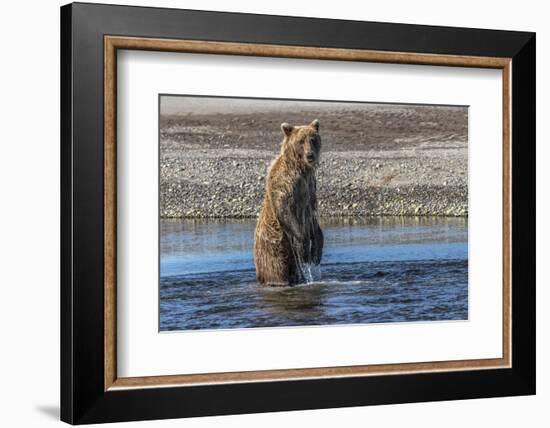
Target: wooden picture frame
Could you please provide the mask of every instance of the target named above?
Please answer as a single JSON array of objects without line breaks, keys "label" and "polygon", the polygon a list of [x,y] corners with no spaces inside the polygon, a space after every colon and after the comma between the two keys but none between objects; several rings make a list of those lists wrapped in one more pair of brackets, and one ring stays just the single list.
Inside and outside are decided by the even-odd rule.
[{"label": "wooden picture frame", "polygon": [[[61,10],[61,130],[62,250],[61,319],[61,419],[72,424],[241,413],[529,394],[535,393],[535,195],[535,34],[529,33],[330,20],[85,4],[64,5]],[[116,55],[117,49],[375,62],[502,69],[503,83],[503,289],[502,358],[414,363],[276,370],[128,378],[116,376]]]}]

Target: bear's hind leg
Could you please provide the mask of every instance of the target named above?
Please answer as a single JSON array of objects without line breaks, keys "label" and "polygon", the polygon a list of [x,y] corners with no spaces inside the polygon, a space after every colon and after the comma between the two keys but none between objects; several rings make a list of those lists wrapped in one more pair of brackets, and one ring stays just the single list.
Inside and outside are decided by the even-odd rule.
[{"label": "bear's hind leg", "polygon": [[271,286],[289,286],[289,271],[288,260],[279,244],[274,246],[273,243],[266,243],[261,239],[257,239],[255,247],[255,257],[256,273],[257,279],[260,284]]}]

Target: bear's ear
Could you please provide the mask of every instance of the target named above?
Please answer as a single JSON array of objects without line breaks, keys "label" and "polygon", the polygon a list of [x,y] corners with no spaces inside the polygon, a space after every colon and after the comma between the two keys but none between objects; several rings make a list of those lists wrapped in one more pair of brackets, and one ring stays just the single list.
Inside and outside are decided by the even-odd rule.
[{"label": "bear's ear", "polygon": [[320,120],[316,119],[312,121],[310,125],[312,127],[317,131],[319,131],[319,121]]},{"label": "bear's ear", "polygon": [[293,126],[285,122],[281,124],[281,129],[286,136],[289,136],[291,133],[293,129]]}]

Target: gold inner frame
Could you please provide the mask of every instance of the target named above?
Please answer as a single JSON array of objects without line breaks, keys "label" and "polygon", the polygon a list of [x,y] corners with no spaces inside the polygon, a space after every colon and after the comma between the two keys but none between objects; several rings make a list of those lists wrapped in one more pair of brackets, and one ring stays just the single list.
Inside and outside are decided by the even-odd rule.
[{"label": "gold inner frame", "polygon": [[[104,387],[105,391],[113,389],[173,386],[190,386],[200,384],[210,384],[320,378],[355,377],[374,375],[506,368],[511,366],[511,196],[512,175],[511,160],[511,58],[446,55],[295,46],[222,42],[105,36],[104,41]],[[390,364],[344,366],[332,367],[176,375],[119,378],[117,374],[116,267],[116,229],[117,225],[116,194],[117,185],[116,136],[117,123],[116,110],[117,70],[117,49],[271,57],[428,65],[469,67],[501,69],[503,85],[503,289],[503,320],[502,324],[503,346],[501,358]]]}]

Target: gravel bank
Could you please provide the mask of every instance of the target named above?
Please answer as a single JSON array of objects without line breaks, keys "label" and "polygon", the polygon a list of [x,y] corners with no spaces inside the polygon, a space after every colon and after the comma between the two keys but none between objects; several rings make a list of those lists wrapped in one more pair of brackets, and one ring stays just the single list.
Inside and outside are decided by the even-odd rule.
[{"label": "gravel bank", "polygon": [[244,218],[257,216],[263,198],[267,168],[278,152],[281,139],[279,124],[285,121],[297,124],[308,123],[315,117],[320,118],[323,146],[318,176],[318,196],[321,217],[382,215],[431,216],[468,216],[467,157],[467,109],[459,107],[367,105],[294,111],[222,114],[174,115],[161,117],[160,150],[160,213],[162,218]]}]

